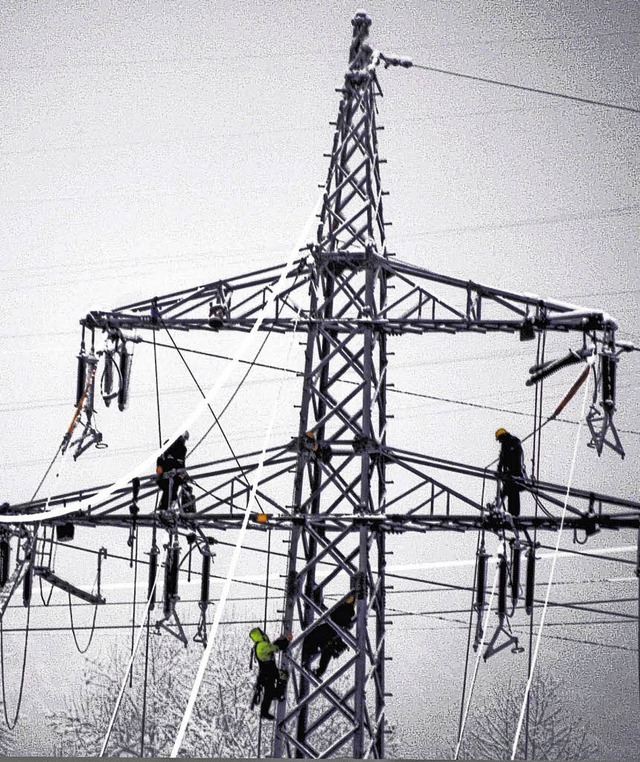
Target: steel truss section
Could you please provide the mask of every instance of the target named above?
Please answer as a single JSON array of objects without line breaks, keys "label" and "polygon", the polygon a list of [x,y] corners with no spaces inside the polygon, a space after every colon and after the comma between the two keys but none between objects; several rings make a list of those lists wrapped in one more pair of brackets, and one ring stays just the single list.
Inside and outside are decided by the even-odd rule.
[{"label": "steel truss section", "polygon": [[[336,333],[362,332],[371,329],[391,335],[433,332],[502,332],[513,333],[529,326],[533,331],[578,332],[605,346],[615,346],[616,320],[601,310],[582,307],[534,295],[515,292],[444,275],[395,259],[387,251],[383,257],[373,248],[365,253],[352,248],[330,253],[322,258],[331,262],[334,272],[341,268],[364,269],[375,264],[384,271],[388,290],[393,292],[382,309],[374,317],[364,312],[354,315],[338,312],[325,319],[324,326]],[[93,311],[80,321],[84,328],[115,333],[119,331],[172,329],[217,332],[221,329],[248,332],[270,297],[286,265],[282,264],[269,268],[122,306],[109,311]],[[281,332],[314,331],[320,318],[309,310],[309,288],[316,278],[318,248],[298,260],[284,275],[289,285],[275,297],[273,310],[263,316],[259,330]]]},{"label": "steel truss section", "polygon": [[[366,523],[390,534],[406,531],[448,528],[497,530],[503,527],[488,516],[486,503],[481,500],[483,481],[487,486],[486,495],[499,478],[499,474],[489,469],[396,448],[380,448],[381,457],[385,459],[388,482],[385,513],[357,513],[349,506],[340,511],[337,504],[319,514],[294,510],[282,500],[297,462],[297,439],[269,449],[256,490],[256,508],[250,526],[259,529],[280,529],[288,531],[294,526],[309,525],[322,532],[337,533],[348,527]],[[258,471],[261,453],[256,451],[188,467],[197,500],[193,512],[180,511],[177,505],[163,524],[187,532],[194,527],[225,530],[239,528],[248,505],[254,476]],[[132,487],[117,489],[110,497],[75,512],[72,507],[98,494],[108,485],[101,485],[10,506],[10,513],[31,514],[46,526],[71,522],[79,526],[151,526],[160,524],[155,502],[158,492],[157,477],[150,475],[141,479],[135,503],[138,512],[130,511],[134,501]],[[640,502],[598,492],[548,482],[531,480],[525,490],[541,500],[551,515],[521,516],[515,520],[515,526],[557,529],[560,520],[559,513],[567,498],[567,525],[579,525],[586,515],[594,517],[599,525],[637,526],[640,515]],[[337,460],[347,462],[353,455],[353,446],[337,445],[330,463],[320,465],[343,490]],[[49,510],[67,506],[69,515],[56,519],[37,518]],[[468,480],[464,485],[452,487],[442,472],[463,477]],[[26,536],[24,526],[8,524],[7,531],[20,537]],[[265,523],[257,525],[259,514]]]},{"label": "steel truss section", "polygon": [[[386,545],[389,534],[438,530],[526,531],[535,528],[556,531],[560,525],[559,510],[567,503],[565,526],[575,531],[639,526],[640,504],[593,492],[533,481],[525,485],[542,510],[536,516],[511,518],[488,508],[483,486],[497,482],[496,472],[387,445],[387,342],[391,336],[432,332],[520,332],[523,339],[544,331],[575,332],[580,345],[569,357],[536,368],[532,383],[558,368],[597,355],[603,358],[603,426],[597,438],[592,427],[595,445],[601,452],[615,407],[615,365],[619,352],[632,349],[615,343],[616,322],[604,312],[441,275],[401,261],[387,251],[377,134],[378,63],[407,65],[402,60],[386,57],[367,44],[370,19],[362,11],[355,15],[349,61],[341,96],[316,239],[285,274],[286,284],[263,315],[282,274],[281,265],[87,315],[80,324],[92,334],[90,363],[98,364],[93,352],[93,332],[104,330],[126,358],[127,331],[249,331],[260,318],[262,331],[306,333],[305,364],[297,435],[267,451],[255,494],[258,512],[249,526],[258,531],[278,530],[289,533],[283,630],[296,634],[283,660],[290,674],[289,696],[278,704],[272,756],[385,758]],[[205,549],[214,541],[203,532],[239,529],[248,508],[253,480],[260,468],[261,452],[250,453],[188,467],[197,500],[188,512],[180,505],[160,516],[155,510],[157,480],[150,475],[97,501],[104,485],[9,507],[8,512],[30,513],[47,527],[69,521],[79,526],[152,527],[168,531],[173,549],[181,536],[197,536]],[[346,650],[318,677],[303,644],[317,627],[330,624]],[[354,595],[355,611],[353,626],[336,624],[330,617],[338,604]],[[62,519],[46,519],[46,510],[67,505],[72,513]],[[73,504],[88,500],[89,507],[74,511]]]}]

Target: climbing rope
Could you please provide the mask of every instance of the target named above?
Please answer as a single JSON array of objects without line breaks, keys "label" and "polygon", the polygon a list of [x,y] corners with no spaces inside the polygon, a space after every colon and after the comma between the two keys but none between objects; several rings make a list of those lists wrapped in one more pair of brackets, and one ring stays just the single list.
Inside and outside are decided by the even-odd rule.
[{"label": "climbing rope", "polygon": [[[461,700],[458,732],[459,738],[463,728],[464,706],[464,702],[466,694],[469,660],[471,646],[474,604],[474,597],[476,593],[476,587],[478,583],[479,554],[480,548],[484,548],[485,534],[484,526],[477,536],[473,584],[471,590],[471,603],[469,613],[469,618],[465,659],[465,666],[463,676],[463,683]],[[484,513],[484,504],[486,480],[486,468],[482,482],[480,503],[481,507],[481,517]],[[483,612],[478,612],[479,617]]]},{"label": "climbing rope", "polygon": [[9,720],[7,705],[7,695],[5,681],[4,650],[4,632],[3,621],[4,617],[0,617],[0,666],[4,715],[6,724],[9,730],[13,730],[17,723],[21,706],[25,681],[27,655],[30,629],[30,622],[31,606],[30,601],[27,610],[27,615],[23,656],[19,691],[15,713],[13,721]]},{"label": "climbing rope", "polygon": [[[146,724],[148,677],[150,636],[149,620],[151,607],[149,607],[144,618],[144,624],[146,628],[145,654],[141,719],[140,757],[144,758],[144,753]],[[156,346],[156,330],[154,326],[153,337],[154,361],[154,366],[156,401],[158,432],[158,445],[162,447],[162,433],[158,365]],[[157,546],[157,524],[156,524],[158,504],[158,493],[156,493],[154,512],[154,519],[152,531],[151,552],[153,553]],[[134,594],[134,604],[133,627],[135,627],[135,591]],[[132,684],[133,676],[132,671],[130,674],[130,685]],[[152,601],[154,596],[152,593],[151,597]],[[158,572],[160,567],[158,564]]]},{"label": "climbing rope", "polygon": [[[265,432],[261,453],[253,481],[250,490],[249,498],[227,573],[214,615],[206,648],[203,654],[187,705],[170,756],[174,759],[180,750],[186,731],[213,647],[218,627],[222,617],[242,548],[253,503],[257,501],[257,490],[260,483],[268,446],[279,405],[282,388],[282,381],[278,388],[277,399],[272,407],[268,426]],[[285,364],[287,364],[293,347],[294,342],[297,338],[297,329],[300,316],[300,310],[298,310],[293,324]],[[321,195],[305,227],[302,236],[302,242],[295,250],[299,250],[304,244],[308,231],[316,217],[316,211],[322,202]],[[281,282],[284,278],[286,271],[290,266],[289,261],[280,278]],[[275,298],[276,289],[271,292],[270,299]],[[293,250],[289,259],[293,259]]]},{"label": "climbing rope", "polygon": [[[534,420],[534,435],[531,466],[531,479],[539,483],[541,457],[540,453],[541,447],[543,404],[544,378],[535,385]],[[534,609],[532,605],[529,617],[529,640],[527,674],[528,678],[532,673],[533,629]],[[545,361],[546,339],[546,331],[538,334],[536,361],[537,367],[542,367]],[[529,696],[527,696],[526,705],[526,712],[524,752],[524,758],[528,759],[530,712],[530,703]],[[539,509],[549,515],[537,495],[533,494],[535,507],[534,518],[538,518]],[[529,552],[535,555],[537,544],[537,522],[534,527],[533,542]]]},{"label": "climbing rope", "polygon": [[[25,682],[26,666],[30,628],[31,602],[32,598],[29,596],[27,608],[27,617],[25,627],[25,636],[21,674],[20,685],[15,713],[13,721],[9,721],[7,703],[7,695],[5,681],[4,648],[4,616],[0,616],[0,679],[2,691],[2,696],[3,710],[6,724],[9,730],[13,730],[17,723],[21,706]],[[33,546],[31,549],[31,558],[28,563],[26,574],[32,574],[32,563],[35,556],[35,547],[40,524],[36,524],[33,537]]]},{"label": "climbing rope", "polygon": [[580,422],[575,442],[570,470],[569,478],[559,525],[554,553],[553,552],[550,574],[538,628],[538,632],[525,692],[523,703],[520,712],[512,749],[511,760],[515,759],[518,744],[531,689],[532,682],[540,645],[556,565],[564,524],[569,496],[574,474],[581,431],[585,416],[585,411],[589,388],[588,382],[585,386]]}]

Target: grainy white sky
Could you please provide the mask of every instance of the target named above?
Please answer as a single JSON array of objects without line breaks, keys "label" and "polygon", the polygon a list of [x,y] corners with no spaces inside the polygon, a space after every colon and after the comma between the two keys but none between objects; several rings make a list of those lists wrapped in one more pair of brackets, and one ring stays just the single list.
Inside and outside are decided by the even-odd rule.
[{"label": "grainy white sky", "polygon": [[[79,318],[91,309],[106,308],[283,261],[309,215],[323,180],[338,100],[356,6],[343,2],[179,2],[3,2],[0,17],[0,290],[0,423],[4,456],[0,476],[0,500],[27,500],[53,455],[72,414]],[[412,69],[382,71],[381,138],[390,249],[403,259],[436,270],[501,287],[602,307],[619,319],[621,337],[640,344],[638,320],[638,114],[584,105]],[[369,2],[373,43],[383,51],[409,56],[417,63],[637,107],[639,8],[636,2]],[[512,337],[429,337],[399,345],[393,379],[399,389],[533,413],[533,395],[524,385],[534,349]],[[635,625],[591,626],[590,638],[604,645],[556,643],[548,656],[578,687],[568,691],[570,707],[587,714],[615,759],[633,758],[637,743],[637,645]],[[494,458],[493,430],[501,424],[524,436],[531,428],[530,418],[405,396],[389,435],[401,446],[482,465]],[[399,665],[390,680],[407,689],[407,703],[425,709],[407,717],[402,739],[408,754],[446,756],[454,740],[461,659],[451,656],[452,680],[437,694],[433,685],[437,651],[428,633],[435,620],[415,619],[398,627],[397,648],[412,654],[427,691],[411,694],[402,678],[410,667]],[[111,450],[88,454],[50,485],[54,491],[101,483],[120,475],[156,443],[150,353],[138,347],[134,361],[131,410],[124,416],[100,409],[99,423]],[[624,461],[580,447],[575,483],[636,498],[640,435],[622,434],[628,454]],[[543,479],[566,481],[576,427],[560,423],[545,429]],[[619,429],[640,432],[638,355],[623,358],[619,370]],[[162,377],[165,425],[175,425],[197,397],[183,371],[164,364]],[[252,446],[261,411],[250,413],[246,399],[231,410],[230,432],[239,450]],[[415,561],[469,553],[447,541],[437,548],[428,543],[399,560]],[[546,391],[550,411],[575,379],[570,371],[551,378]],[[577,580],[604,578],[593,562],[571,570]],[[277,375],[264,373],[247,389],[275,390]],[[627,545],[634,537],[598,536],[601,547]],[[626,582],[608,591],[608,596],[631,597],[638,588]],[[564,354],[571,339],[550,338],[549,353]],[[283,393],[292,407],[299,393],[295,382],[285,381]],[[213,378],[221,365],[200,363],[196,372]],[[221,335],[214,349],[227,354],[233,344]],[[631,568],[612,565],[609,576],[622,578]],[[277,435],[286,439],[292,433],[285,416]],[[512,669],[503,656],[492,677]],[[579,585],[571,594],[586,601],[591,593]],[[27,692],[27,713],[42,698]],[[566,415],[577,419],[580,404],[575,400]],[[441,724],[424,720],[441,713]]]}]

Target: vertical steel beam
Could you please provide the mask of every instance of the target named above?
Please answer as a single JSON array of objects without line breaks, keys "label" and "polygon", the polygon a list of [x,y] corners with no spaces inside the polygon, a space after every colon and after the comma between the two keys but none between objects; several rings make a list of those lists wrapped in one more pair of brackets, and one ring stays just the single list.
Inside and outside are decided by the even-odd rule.
[{"label": "vertical steel beam", "polygon": [[[379,321],[387,301],[386,273],[374,255],[386,257],[376,122],[376,97],[379,93],[375,70],[378,55],[366,42],[370,21],[363,12],[354,17],[349,68],[342,93],[316,243],[312,248],[310,316],[316,319],[307,336],[303,390],[300,411],[293,502],[293,510],[302,520],[294,527],[289,550],[284,626],[296,635],[296,643],[286,656],[293,682],[287,705],[279,703],[273,756],[318,757],[335,753],[356,758],[384,756],[384,641],[385,637],[384,536],[372,528],[366,516],[384,512],[386,487],[385,464],[380,452],[386,437],[386,340]],[[356,617],[353,631],[344,638],[348,648],[334,669],[334,661],[320,678],[312,674],[309,657],[304,660],[300,646],[318,619],[334,600],[352,590],[356,593]],[[313,517],[330,511],[351,512],[362,519],[354,530],[334,536],[314,526]],[[358,322],[356,331],[329,326],[329,320],[338,315]],[[318,570],[319,557],[337,563],[330,575]],[[339,441],[341,454],[329,459],[325,452]],[[336,379],[352,381],[342,397]],[[353,453],[343,446],[352,442]],[[342,473],[336,483],[335,471]]]}]

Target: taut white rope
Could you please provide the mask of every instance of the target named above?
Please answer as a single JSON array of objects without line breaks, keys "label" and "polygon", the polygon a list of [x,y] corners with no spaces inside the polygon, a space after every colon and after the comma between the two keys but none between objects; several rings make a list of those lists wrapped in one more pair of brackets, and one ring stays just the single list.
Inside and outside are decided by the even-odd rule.
[{"label": "taut white rope", "polygon": [[[267,450],[272,432],[282,387],[282,382],[278,388],[278,396],[275,403],[272,407],[268,428],[265,432],[261,454],[254,478],[252,481],[250,495],[228,570],[216,608],[210,631],[207,636],[207,646],[202,657],[182,721],[171,752],[171,757],[175,758],[180,750],[193,710],[195,703],[214,644],[219,624],[221,620],[239,559],[250,515],[254,505],[257,488],[260,482]],[[308,230],[316,216],[319,207],[322,201],[321,196],[301,236],[304,240],[308,234]],[[297,324],[299,316],[298,311],[287,352],[287,361],[293,344],[297,337]],[[302,243],[289,255],[292,260],[294,251],[300,250]]]},{"label": "taut white rope", "polygon": [[516,730],[510,759],[514,761],[516,753],[523,722],[536,664],[551,590],[557,557],[561,540],[569,495],[574,474],[581,431],[585,416],[585,410],[589,387],[589,382],[587,378],[583,400],[580,420],[574,447],[568,483],[564,501],[558,533],[549,576],[545,598],[541,614],[530,672],[527,682],[523,701]]},{"label": "taut white rope", "polygon": [[[286,276],[294,257],[307,242],[308,233],[322,203],[322,197],[320,197],[300,237],[301,243],[292,249],[278,280],[257,317],[252,328],[229,362],[218,376],[214,385],[189,415],[172,431],[169,440],[174,440],[194,423],[215,398],[221,388],[238,365],[243,356],[253,351],[256,343],[258,331],[264,319],[266,313],[277,297],[287,287]],[[125,488],[135,476],[141,476],[154,471],[157,458],[164,452],[164,446],[160,445],[147,458],[118,480],[94,495],[69,506],[60,506],[49,511],[36,514],[20,514],[0,515],[0,523],[30,523],[62,516],[82,510],[86,510],[110,497],[116,490]]]}]

